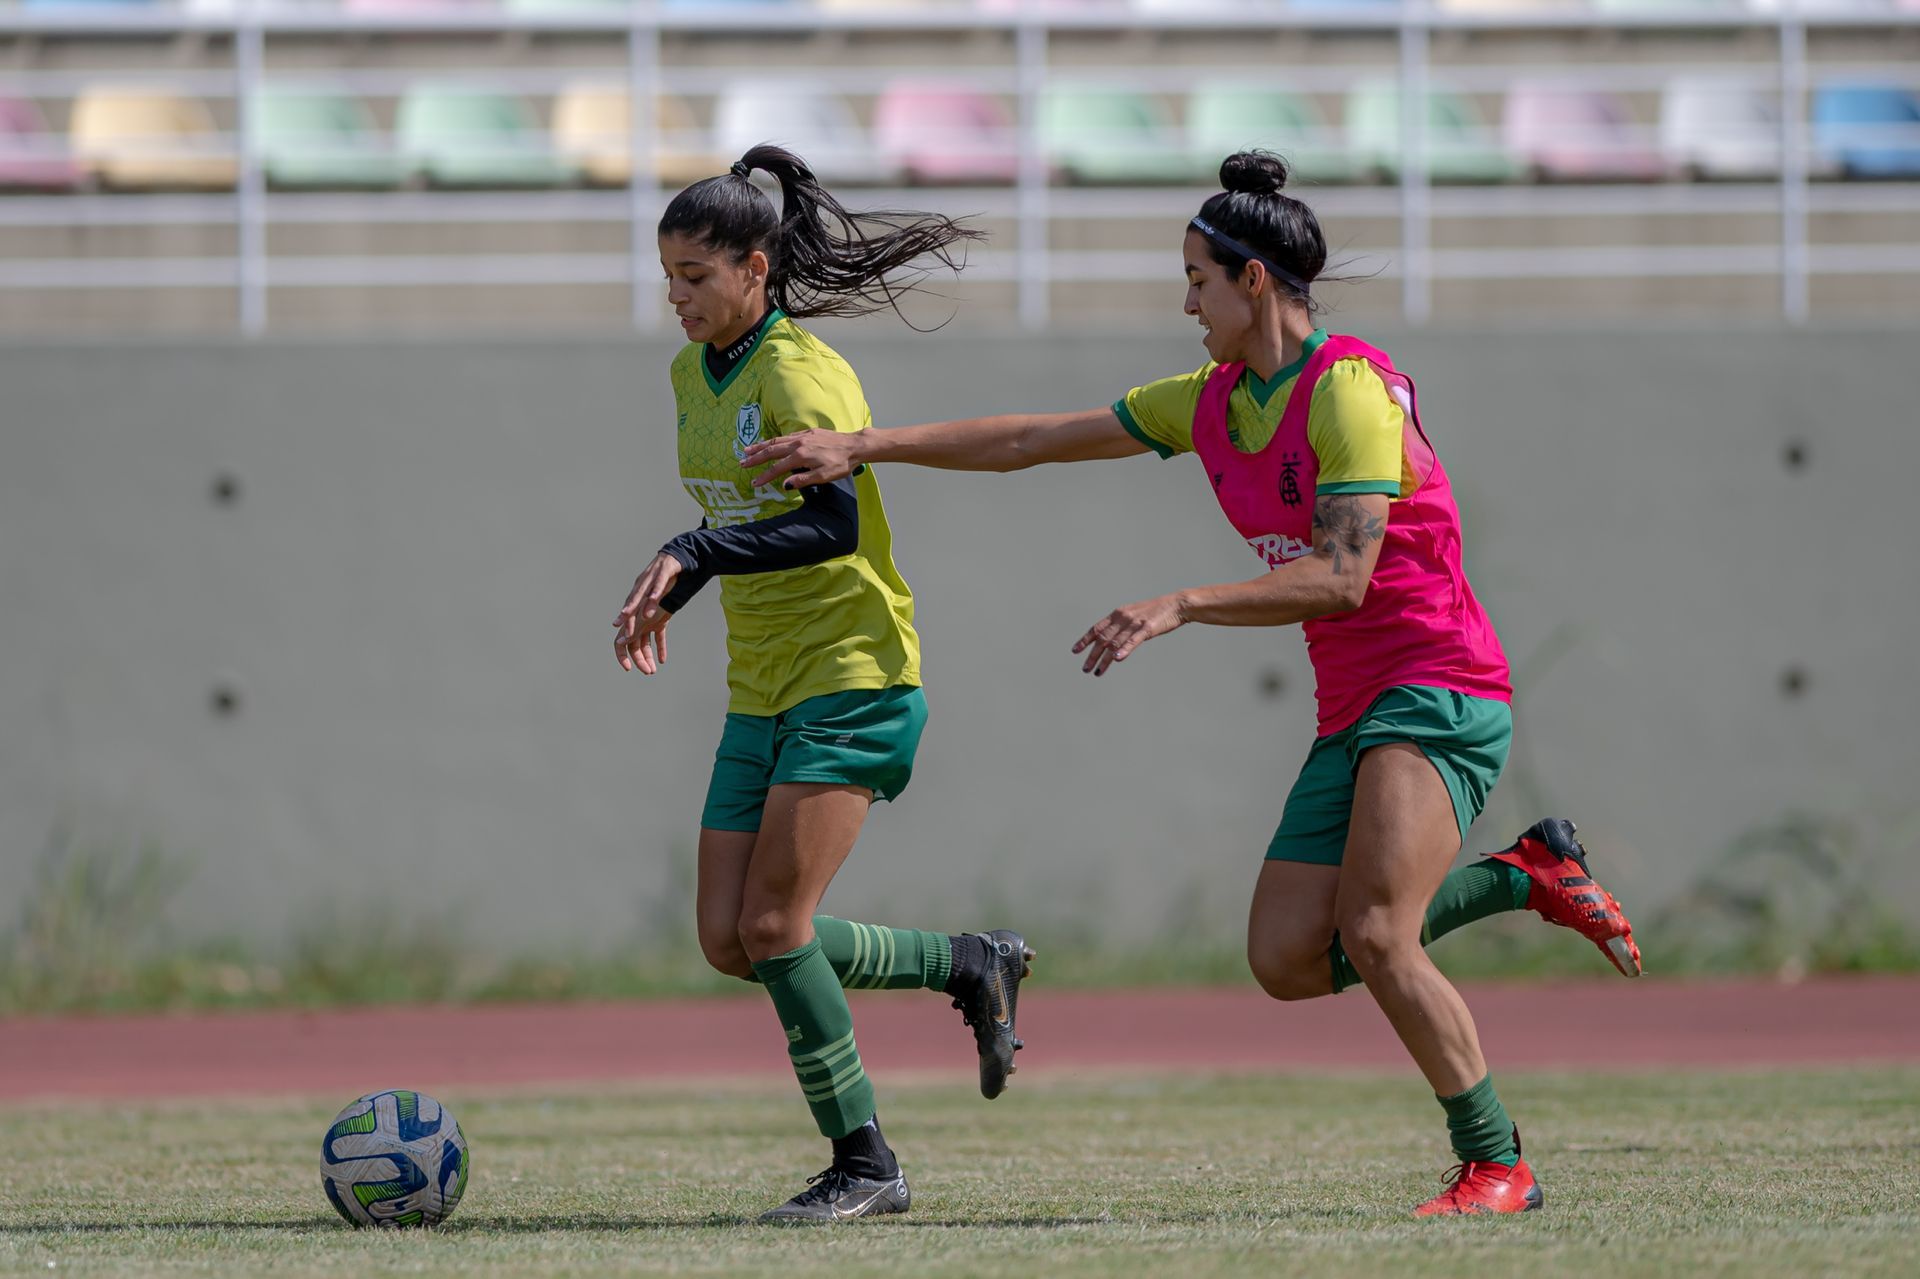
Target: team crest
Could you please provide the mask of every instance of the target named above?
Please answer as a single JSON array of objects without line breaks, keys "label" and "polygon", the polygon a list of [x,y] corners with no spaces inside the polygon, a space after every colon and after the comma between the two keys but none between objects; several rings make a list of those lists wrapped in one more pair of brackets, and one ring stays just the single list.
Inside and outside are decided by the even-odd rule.
[{"label": "team crest", "polygon": [[736,420],[736,437],[733,448],[736,458],[743,460],[747,448],[761,440],[762,416],[761,407],[757,402],[743,406],[739,411]]}]

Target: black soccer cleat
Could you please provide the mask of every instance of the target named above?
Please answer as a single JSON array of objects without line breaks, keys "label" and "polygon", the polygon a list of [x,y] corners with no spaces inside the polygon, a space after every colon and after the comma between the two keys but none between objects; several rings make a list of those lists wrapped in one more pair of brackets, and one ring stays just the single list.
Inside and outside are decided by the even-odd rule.
[{"label": "black soccer cleat", "polygon": [[912,1195],[903,1173],[898,1171],[890,1178],[874,1180],[855,1176],[837,1167],[831,1167],[809,1179],[809,1187],[783,1204],[761,1215],[759,1222],[779,1224],[827,1224],[869,1216],[908,1211]]},{"label": "black soccer cleat", "polygon": [[980,1091],[985,1098],[994,1099],[1004,1091],[1008,1077],[1015,1073],[1014,1053],[1025,1045],[1014,1033],[1019,984],[1031,974],[1032,951],[1019,933],[1003,929],[975,935],[985,943],[987,951],[986,972],[977,986],[954,999],[953,1006],[963,1012],[964,1021],[973,1031],[979,1055]]}]

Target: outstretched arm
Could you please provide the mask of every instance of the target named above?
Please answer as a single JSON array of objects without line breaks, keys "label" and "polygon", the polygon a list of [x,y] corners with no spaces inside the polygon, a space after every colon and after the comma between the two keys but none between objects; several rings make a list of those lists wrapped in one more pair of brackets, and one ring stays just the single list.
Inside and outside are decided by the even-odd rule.
[{"label": "outstretched arm", "polygon": [[1190,622],[1232,626],[1281,626],[1359,608],[1378,560],[1388,520],[1389,498],[1382,494],[1327,494],[1316,497],[1313,514],[1314,549],[1310,554],[1249,581],[1188,589],[1117,609],[1090,628],[1073,647],[1074,653],[1087,653],[1082,669],[1098,676],[1147,641]]},{"label": "outstretched arm", "polygon": [[742,466],[761,471],[753,479],[758,487],[780,482],[788,489],[840,480],[865,463],[896,461],[943,469],[1007,472],[1045,463],[1121,458],[1150,451],[1130,434],[1110,407],[1096,410],[1045,415],[1018,414],[849,433],[815,430],[778,437],[749,447]]}]

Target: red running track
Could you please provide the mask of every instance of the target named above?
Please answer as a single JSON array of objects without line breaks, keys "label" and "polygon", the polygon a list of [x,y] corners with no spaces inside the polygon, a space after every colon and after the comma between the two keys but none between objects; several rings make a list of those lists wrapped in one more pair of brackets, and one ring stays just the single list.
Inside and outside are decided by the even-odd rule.
[{"label": "red running track", "polygon": [[[319,1092],[345,1097],[388,1086],[436,1088],[787,1075],[786,1045],[762,999],[728,999],[532,1006],[449,1007],[0,1020],[0,1102],[45,1098],[159,1097],[246,1093]],[[1663,1067],[1769,1067],[1874,1062],[1920,1063],[1920,978],[1826,978],[1794,984],[1628,982],[1468,987],[1466,995],[1495,1068],[1641,1069]],[[1115,1070],[1316,1071],[1412,1068],[1366,993],[1280,1005],[1249,989],[1057,992],[1037,988],[1021,997],[1022,1075],[1033,1082]],[[924,992],[854,995],[861,1052],[876,1076],[928,1071],[971,1077],[975,1071],[970,1037],[944,999]]]}]

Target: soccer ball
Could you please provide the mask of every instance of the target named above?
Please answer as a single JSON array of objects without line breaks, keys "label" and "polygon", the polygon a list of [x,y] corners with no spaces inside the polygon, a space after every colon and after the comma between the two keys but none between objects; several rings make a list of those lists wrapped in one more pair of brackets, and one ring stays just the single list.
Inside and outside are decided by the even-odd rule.
[{"label": "soccer ball", "polygon": [[468,1182],[469,1156],[465,1139],[453,1115],[435,1099],[416,1091],[390,1090],[363,1096],[342,1110],[327,1130],[322,1147],[323,1186],[329,1202],[353,1226],[432,1226],[444,1220],[457,1207]]}]

